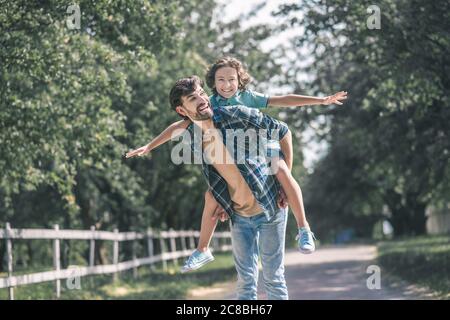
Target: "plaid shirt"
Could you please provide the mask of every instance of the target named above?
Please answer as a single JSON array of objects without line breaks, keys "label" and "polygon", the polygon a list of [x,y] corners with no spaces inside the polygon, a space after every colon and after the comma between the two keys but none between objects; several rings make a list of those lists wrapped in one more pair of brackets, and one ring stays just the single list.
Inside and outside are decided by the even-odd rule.
[{"label": "plaid shirt", "polygon": [[[268,219],[274,216],[275,213],[279,211],[277,200],[279,189],[279,183],[274,175],[270,174],[269,163],[270,159],[266,154],[263,156],[255,156],[248,152],[242,153],[242,150],[248,151],[250,145],[244,141],[247,139],[237,139],[239,143],[231,143],[232,150],[228,149],[234,160],[240,172]],[[259,137],[267,135],[266,139],[257,139],[258,143],[262,143],[273,140],[280,141],[289,130],[286,124],[262,113],[258,110],[242,106],[228,106],[226,107],[214,108],[213,122],[215,126],[222,134],[224,145],[230,148],[226,143],[227,131],[235,132],[240,129],[244,132],[249,129],[253,129],[257,133]],[[202,154],[202,136],[201,129],[192,123],[187,129],[190,135],[194,139],[187,139],[190,143],[191,149],[194,155],[195,163],[201,163],[203,173],[210,189],[217,202],[223,207],[233,221],[234,212],[226,181],[218,173],[213,165],[205,163]],[[274,149],[279,148],[279,144],[269,147],[269,155],[273,155]]]}]

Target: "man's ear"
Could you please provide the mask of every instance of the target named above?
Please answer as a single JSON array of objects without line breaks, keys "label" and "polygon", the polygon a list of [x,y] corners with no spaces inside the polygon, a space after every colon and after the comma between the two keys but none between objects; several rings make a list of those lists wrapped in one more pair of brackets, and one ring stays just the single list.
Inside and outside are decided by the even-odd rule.
[{"label": "man's ear", "polygon": [[180,105],[176,107],[175,111],[182,116],[185,117],[187,116],[186,111],[180,106],[182,105]]}]

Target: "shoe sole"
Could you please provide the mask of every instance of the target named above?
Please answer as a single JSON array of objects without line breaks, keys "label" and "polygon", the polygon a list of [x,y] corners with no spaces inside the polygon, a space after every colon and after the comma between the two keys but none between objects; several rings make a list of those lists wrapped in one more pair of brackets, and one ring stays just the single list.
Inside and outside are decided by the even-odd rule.
[{"label": "shoe sole", "polygon": [[196,270],[202,267],[206,264],[215,260],[215,259],[216,258],[213,257],[209,258],[203,261],[198,265],[194,268],[192,268],[188,270],[183,270],[182,268],[181,273],[185,273]]},{"label": "shoe sole", "polygon": [[300,252],[304,254],[311,254],[316,250],[305,250],[299,249],[299,253]]}]

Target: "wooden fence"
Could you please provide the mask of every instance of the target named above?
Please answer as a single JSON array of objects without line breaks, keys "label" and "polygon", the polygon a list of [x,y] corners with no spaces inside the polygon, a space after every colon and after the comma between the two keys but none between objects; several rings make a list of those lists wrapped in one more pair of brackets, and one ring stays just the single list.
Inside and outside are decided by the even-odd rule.
[{"label": "wooden fence", "polygon": [[[14,300],[14,287],[50,281],[55,281],[55,289],[56,297],[60,298],[61,288],[61,279],[66,279],[90,275],[107,274],[113,274],[115,278],[120,271],[133,269],[133,274],[137,276],[137,267],[145,265],[151,265],[158,262],[162,262],[164,270],[167,270],[167,261],[171,260],[176,264],[178,258],[186,257],[190,255],[196,246],[195,238],[199,237],[199,231],[157,231],[149,230],[143,233],[135,232],[120,232],[116,229],[112,232],[94,230],[96,228],[91,226],[91,230],[60,230],[58,225],[54,225],[54,229],[12,229],[8,222],[5,229],[0,229],[0,239],[6,239],[6,256],[8,276],[0,279],[0,288],[8,288],[10,300]],[[53,264],[54,270],[20,275],[13,275],[13,243],[15,239],[53,240]],[[85,240],[90,241],[89,256],[89,266],[76,266],[76,268],[61,269],[60,254],[60,240]],[[119,261],[119,243],[125,241],[136,241],[139,240],[146,240],[147,253],[146,257],[137,257],[134,249],[131,261]],[[95,265],[95,240],[113,241],[113,263],[105,265]],[[215,232],[211,250],[222,251],[231,250],[231,232]],[[154,247],[155,241],[159,242],[159,252],[155,252]],[[181,239],[177,242],[181,248],[177,248],[176,239]]]}]

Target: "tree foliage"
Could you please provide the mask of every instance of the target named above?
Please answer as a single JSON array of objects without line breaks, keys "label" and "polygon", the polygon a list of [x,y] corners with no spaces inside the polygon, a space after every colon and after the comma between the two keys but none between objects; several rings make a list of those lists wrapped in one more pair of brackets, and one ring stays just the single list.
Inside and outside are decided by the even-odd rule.
[{"label": "tree foliage", "polygon": [[[372,223],[381,217],[383,204],[388,206],[396,235],[425,233],[425,207],[437,199],[448,198],[448,185],[450,140],[448,135],[450,114],[449,92],[450,84],[449,74],[450,22],[448,1],[396,1],[386,0],[377,2],[380,15],[380,29],[370,29],[367,21],[375,13],[368,8],[373,4],[369,1],[313,1],[305,0],[297,4],[283,6],[277,14],[290,17],[289,22],[283,28],[302,25],[305,32],[295,39],[294,50],[307,47],[314,61],[302,70],[314,74],[314,80],[308,86],[315,94],[344,90],[349,91],[349,99],[343,107],[292,115],[293,119],[305,119],[309,121],[326,117],[323,139],[329,143],[328,152],[310,178],[309,202],[312,215],[318,221],[323,220],[327,226],[352,227],[370,236],[367,221]],[[296,18],[302,13],[303,20]],[[365,215],[369,220],[359,218]]]},{"label": "tree foliage", "polygon": [[88,228],[92,225],[109,231],[116,227],[120,230],[155,228],[198,228],[206,186],[199,167],[194,165],[174,165],[170,160],[171,143],[156,149],[149,157],[125,160],[123,156],[126,151],[146,143],[179,117],[168,106],[168,92],[176,79],[194,74],[204,76],[208,64],[225,54],[232,54],[246,62],[255,80],[255,85],[268,80],[280,69],[272,60],[271,54],[260,52],[259,43],[271,35],[269,28],[263,25],[241,30],[239,18],[227,23],[213,17],[218,5],[214,0],[168,1],[101,1],[78,1],[80,12],[80,29],[69,29],[67,21],[74,12],[66,11],[72,3],[67,1],[18,1],[2,3],[0,7],[0,58],[1,62],[0,139],[2,150],[0,158],[0,221],[9,221],[15,227],[49,227],[58,222],[62,228]]}]

